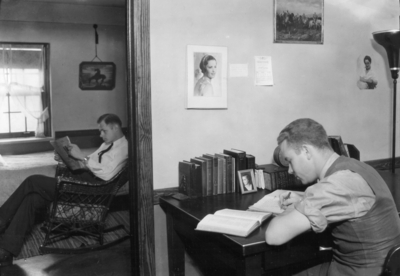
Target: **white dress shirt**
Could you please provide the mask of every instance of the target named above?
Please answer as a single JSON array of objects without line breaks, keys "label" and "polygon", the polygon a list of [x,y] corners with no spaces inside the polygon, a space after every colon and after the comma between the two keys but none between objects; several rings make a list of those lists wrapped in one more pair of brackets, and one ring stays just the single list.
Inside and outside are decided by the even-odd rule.
[{"label": "white dress shirt", "polygon": [[99,152],[100,152],[108,148],[111,145],[103,143],[95,152],[89,155],[89,159],[87,163],[87,167],[91,170],[94,175],[104,180],[109,180],[121,170],[128,160],[128,142],[124,136],[119,139],[113,142],[113,145],[110,150],[104,153],[101,158],[101,164],[99,161]]}]

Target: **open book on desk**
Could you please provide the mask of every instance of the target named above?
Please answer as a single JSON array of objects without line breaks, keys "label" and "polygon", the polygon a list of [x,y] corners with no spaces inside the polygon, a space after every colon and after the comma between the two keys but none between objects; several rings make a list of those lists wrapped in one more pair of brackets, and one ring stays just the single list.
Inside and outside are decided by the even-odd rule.
[{"label": "open book on desk", "polygon": [[71,144],[70,140],[68,136],[67,136],[51,141],[50,142],[51,144],[54,148],[57,153],[68,168],[72,170],[84,169],[85,168],[84,164],[73,158],[69,155],[69,149],[68,149]]},{"label": "open book on desk", "polygon": [[271,193],[266,195],[261,199],[257,202],[249,207],[248,209],[252,211],[267,212],[269,212],[275,214],[279,214],[285,211],[281,208],[280,203],[280,198],[279,198],[282,193],[286,193],[289,192],[299,194],[304,194],[304,192],[293,191],[283,190],[278,189]]},{"label": "open book on desk", "polygon": [[223,209],[218,211],[213,214],[210,214],[203,218],[198,224],[195,230],[204,231],[214,232],[226,234],[243,237],[247,237],[252,231],[261,226],[262,222],[266,220],[272,213],[255,212],[251,211],[247,211],[228,209]]}]

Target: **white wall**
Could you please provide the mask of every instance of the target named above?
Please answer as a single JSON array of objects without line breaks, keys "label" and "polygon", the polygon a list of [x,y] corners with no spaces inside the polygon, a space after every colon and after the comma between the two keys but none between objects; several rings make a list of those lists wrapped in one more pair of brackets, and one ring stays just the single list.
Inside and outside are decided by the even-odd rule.
[{"label": "white wall", "polygon": [[[154,189],[177,186],[177,163],[205,153],[215,153],[227,148],[238,148],[255,155],[257,164],[270,163],[276,143],[276,136],[283,127],[295,119],[302,117],[310,117],[322,123],[330,135],[341,135],[345,143],[355,144],[361,153],[361,159],[365,161],[391,157],[392,86],[384,49],[373,41],[372,32],[398,28],[398,0],[375,1],[355,0],[350,2],[342,0],[325,0],[324,45],[300,44],[273,44],[273,1],[253,0],[223,0],[210,2],[190,0],[151,0],[151,52],[154,182]],[[249,77],[228,78],[228,110],[189,110],[184,107],[187,83],[186,45],[224,46],[228,48],[228,64],[248,64]],[[359,90],[356,85],[357,76],[357,59],[367,54],[372,55],[372,65],[377,72],[379,84],[376,90]],[[272,56],[274,87],[254,87],[254,56]]]},{"label": "white wall", "polygon": [[[50,43],[51,87],[52,117],[53,131],[77,130],[97,128],[96,121],[101,114],[108,113],[117,113],[125,123],[127,118],[126,95],[126,77],[125,15],[125,9],[116,7],[105,7],[85,5],[55,4],[47,2],[17,1],[7,2],[1,3],[0,16],[0,41],[17,42],[41,42]],[[95,56],[95,38],[93,24],[98,24],[99,43],[97,47],[97,55],[103,62],[114,62],[116,66],[116,85],[113,90],[93,91],[79,89],[79,64],[84,61],[92,61]]]}]

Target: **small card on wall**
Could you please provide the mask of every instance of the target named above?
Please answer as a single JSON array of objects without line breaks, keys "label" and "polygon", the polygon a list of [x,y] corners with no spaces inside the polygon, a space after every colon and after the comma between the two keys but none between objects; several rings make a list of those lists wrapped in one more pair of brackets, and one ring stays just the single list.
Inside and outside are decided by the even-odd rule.
[{"label": "small card on wall", "polygon": [[271,57],[269,56],[255,56],[255,85],[258,86],[265,86],[269,85],[272,86],[273,84],[273,79],[272,68]]},{"label": "small card on wall", "polygon": [[229,73],[230,73],[230,77],[247,77],[248,75],[248,64],[230,64]]}]

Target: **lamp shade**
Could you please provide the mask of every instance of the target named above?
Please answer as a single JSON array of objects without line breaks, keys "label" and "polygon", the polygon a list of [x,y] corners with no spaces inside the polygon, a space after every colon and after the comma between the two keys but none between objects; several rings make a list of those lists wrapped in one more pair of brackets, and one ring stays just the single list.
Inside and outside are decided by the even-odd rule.
[{"label": "lamp shade", "polygon": [[400,30],[388,30],[386,31],[382,31],[374,32],[373,35],[375,41],[385,48],[385,49],[387,53],[389,65],[392,75],[392,79],[397,79],[398,75],[399,65],[399,60],[400,38]]}]

